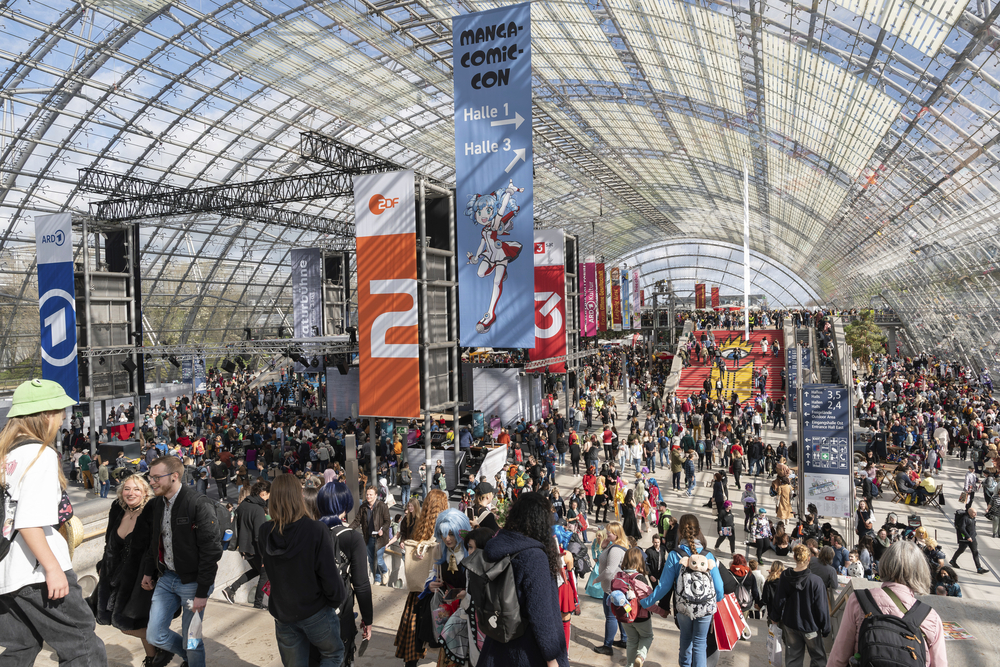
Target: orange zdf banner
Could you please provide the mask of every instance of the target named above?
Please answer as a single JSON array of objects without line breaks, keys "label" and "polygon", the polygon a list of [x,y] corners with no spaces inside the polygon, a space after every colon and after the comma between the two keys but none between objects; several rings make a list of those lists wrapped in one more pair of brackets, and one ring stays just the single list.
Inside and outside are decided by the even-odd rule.
[{"label": "orange zdf banner", "polygon": [[420,418],[420,410],[415,195],[413,171],[397,172],[354,176],[354,184],[357,248],[360,400],[359,414],[363,416],[402,418]]}]

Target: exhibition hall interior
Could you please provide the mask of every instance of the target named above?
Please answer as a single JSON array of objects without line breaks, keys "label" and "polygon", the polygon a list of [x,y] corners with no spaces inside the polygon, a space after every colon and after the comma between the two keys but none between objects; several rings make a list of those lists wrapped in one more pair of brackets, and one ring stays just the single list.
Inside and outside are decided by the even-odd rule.
[{"label": "exhibition hall interior", "polygon": [[[303,0],[0,0],[0,427],[0,460],[11,478],[31,410],[63,410],[48,482],[62,485],[59,524],[13,519],[22,489],[12,491],[3,538],[38,567],[22,582],[0,555],[0,611],[26,589],[63,592],[66,623],[83,630],[92,664],[127,665],[578,665],[778,667],[843,664],[866,591],[899,585],[933,611],[923,629],[928,666],[995,664],[1000,562],[1000,398],[1000,211],[1000,3],[995,0]],[[514,569],[526,627],[501,640],[477,571],[505,546],[532,539],[526,512],[548,511],[555,536],[535,541],[534,584]],[[133,513],[162,512],[175,492],[218,520],[198,520],[198,589],[164,548],[178,529],[128,532]],[[0,664],[53,665],[71,659],[59,632],[8,610],[24,627],[0,629]],[[351,526],[352,538],[323,538],[315,583],[268,549],[289,521]],[[726,573],[711,622],[700,623],[669,597],[696,558],[693,537]],[[824,629],[779,616],[797,571],[826,586]],[[287,611],[291,587],[328,596],[308,614],[330,614],[342,628],[332,640]],[[927,558],[928,584],[879,577],[915,545]],[[638,564],[646,596],[623,624],[613,594]],[[358,544],[346,609],[319,572],[345,573],[339,549]],[[28,546],[37,527],[59,546],[45,558]],[[136,584],[126,620],[117,589],[130,576]],[[752,604],[722,587],[750,576]],[[291,482],[304,488],[303,502],[274,501]],[[67,577],[52,580],[53,553]]]}]

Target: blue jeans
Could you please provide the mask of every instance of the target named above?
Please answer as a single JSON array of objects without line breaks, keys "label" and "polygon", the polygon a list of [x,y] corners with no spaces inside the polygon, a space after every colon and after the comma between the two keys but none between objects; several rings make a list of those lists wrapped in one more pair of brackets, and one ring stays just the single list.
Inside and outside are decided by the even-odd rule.
[{"label": "blue jeans", "polygon": [[407,485],[401,487],[401,504],[404,509],[409,501],[411,494],[411,487]]},{"label": "blue jeans", "polygon": [[706,667],[706,646],[707,635],[712,622],[713,615],[709,614],[698,619],[692,619],[682,613],[676,615],[680,631],[679,667]]},{"label": "blue jeans", "polygon": [[659,465],[664,466],[669,465],[669,453],[667,449],[663,448],[664,449],[659,449]]},{"label": "blue jeans", "polygon": [[282,664],[289,667],[309,664],[310,645],[316,646],[320,654],[320,667],[340,667],[343,660],[345,651],[340,632],[340,621],[333,607],[326,607],[310,617],[294,623],[283,623],[275,619],[275,635]]},{"label": "blue jeans", "polygon": [[[168,570],[159,579],[153,592],[147,629],[147,640],[150,644],[179,656],[188,663],[189,667],[205,667],[205,653],[203,641],[199,640],[196,649],[186,649],[188,628],[194,613],[188,608],[188,604],[195,596],[197,582],[183,584],[176,573]],[[179,606],[182,611],[182,632],[183,636],[171,630],[170,626],[174,613]],[[210,595],[215,586],[209,588]]]},{"label": "blue jeans", "polygon": [[108,496],[110,485],[110,481],[106,481],[100,482],[100,498],[107,498]]},{"label": "blue jeans", "polygon": [[639,471],[641,467],[641,459],[639,458],[633,458],[633,464],[635,471]]},{"label": "blue jeans", "polygon": [[377,548],[377,536],[371,535],[367,544],[369,563],[373,573],[376,582],[381,582],[383,573],[388,573],[388,569],[384,562],[383,556],[385,548]]},{"label": "blue jeans", "polygon": [[603,599],[603,605],[605,617],[605,629],[604,646],[610,647],[615,638],[616,631],[620,633],[621,641],[627,641],[623,624],[616,619],[610,606],[608,594],[604,594]]},{"label": "blue jeans", "polygon": [[558,464],[561,465],[565,465],[565,452],[560,452],[558,455]]}]

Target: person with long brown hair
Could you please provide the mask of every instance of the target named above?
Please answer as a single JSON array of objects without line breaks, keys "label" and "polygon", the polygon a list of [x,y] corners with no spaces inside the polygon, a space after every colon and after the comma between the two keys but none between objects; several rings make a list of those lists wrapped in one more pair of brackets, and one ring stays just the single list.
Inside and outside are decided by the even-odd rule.
[{"label": "person with long brown hair", "polygon": [[[678,527],[678,546],[668,557],[658,584],[652,594],[641,600],[642,607],[649,608],[656,604],[672,590],[681,571],[681,559],[696,554],[703,554],[710,562],[710,572],[715,592],[716,602],[721,601],[724,594],[724,585],[715,558],[706,546],[706,542],[697,517],[692,514],[686,514],[681,517]],[[675,614],[680,631],[679,662],[680,667],[706,667],[707,639],[713,616],[711,613],[697,618],[692,618],[683,612]]]},{"label": "person with long brown hair", "polygon": [[69,508],[65,479],[55,442],[67,408],[75,403],[55,381],[35,379],[21,384],[14,392],[7,422],[0,434],[0,487],[6,490],[0,497],[6,509],[2,534],[10,549],[0,562],[0,608],[4,611],[0,629],[0,646],[4,646],[3,661],[19,664],[33,664],[45,641],[53,648],[61,662],[74,662],[81,665],[102,665],[108,663],[104,643],[96,636],[94,615],[85,601],[73,570],[67,542],[55,527],[70,519],[62,508]]},{"label": "person with long brown hair", "polygon": [[447,494],[439,489],[431,489],[425,498],[414,528],[405,544],[407,563],[406,573],[409,591],[399,623],[394,643],[396,657],[403,660],[407,667],[415,667],[417,661],[425,657],[425,646],[417,636],[416,628],[417,622],[416,609],[418,596],[423,591],[427,576],[436,558],[433,553],[437,545],[433,541],[435,525],[438,515],[449,507]]},{"label": "person with long brown hair", "polygon": [[294,475],[286,473],[277,476],[271,485],[268,507],[271,520],[260,527],[258,542],[263,552],[263,565],[272,585],[267,608],[275,620],[275,635],[282,664],[286,667],[297,667],[309,663],[310,644],[319,651],[321,667],[340,667],[344,656],[344,645],[341,639],[340,625],[336,612],[347,598],[347,591],[337,569],[332,537],[327,526],[309,516],[302,493],[302,485]]}]

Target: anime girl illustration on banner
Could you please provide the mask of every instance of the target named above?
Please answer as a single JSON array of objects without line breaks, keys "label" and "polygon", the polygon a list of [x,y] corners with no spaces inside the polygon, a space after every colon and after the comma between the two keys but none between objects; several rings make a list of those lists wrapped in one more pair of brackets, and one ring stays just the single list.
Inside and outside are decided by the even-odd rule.
[{"label": "anime girl illustration on banner", "polygon": [[513,219],[520,210],[515,197],[516,193],[523,192],[523,188],[516,188],[511,180],[504,191],[484,195],[476,194],[470,195],[465,211],[475,224],[483,226],[480,243],[475,253],[467,253],[468,265],[479,263],[477,274],[480,279],[492,274],[493,285],[490,301],[486,312],[476,325],[477,333],[488,332],[496,319],[497,306],[503,291],[503,283],[507,277],[507,268],[509,263],[517,259],[522,249],[522,244],[514,241],[504,241],[502,237],[509,236],[513,226]]}]

